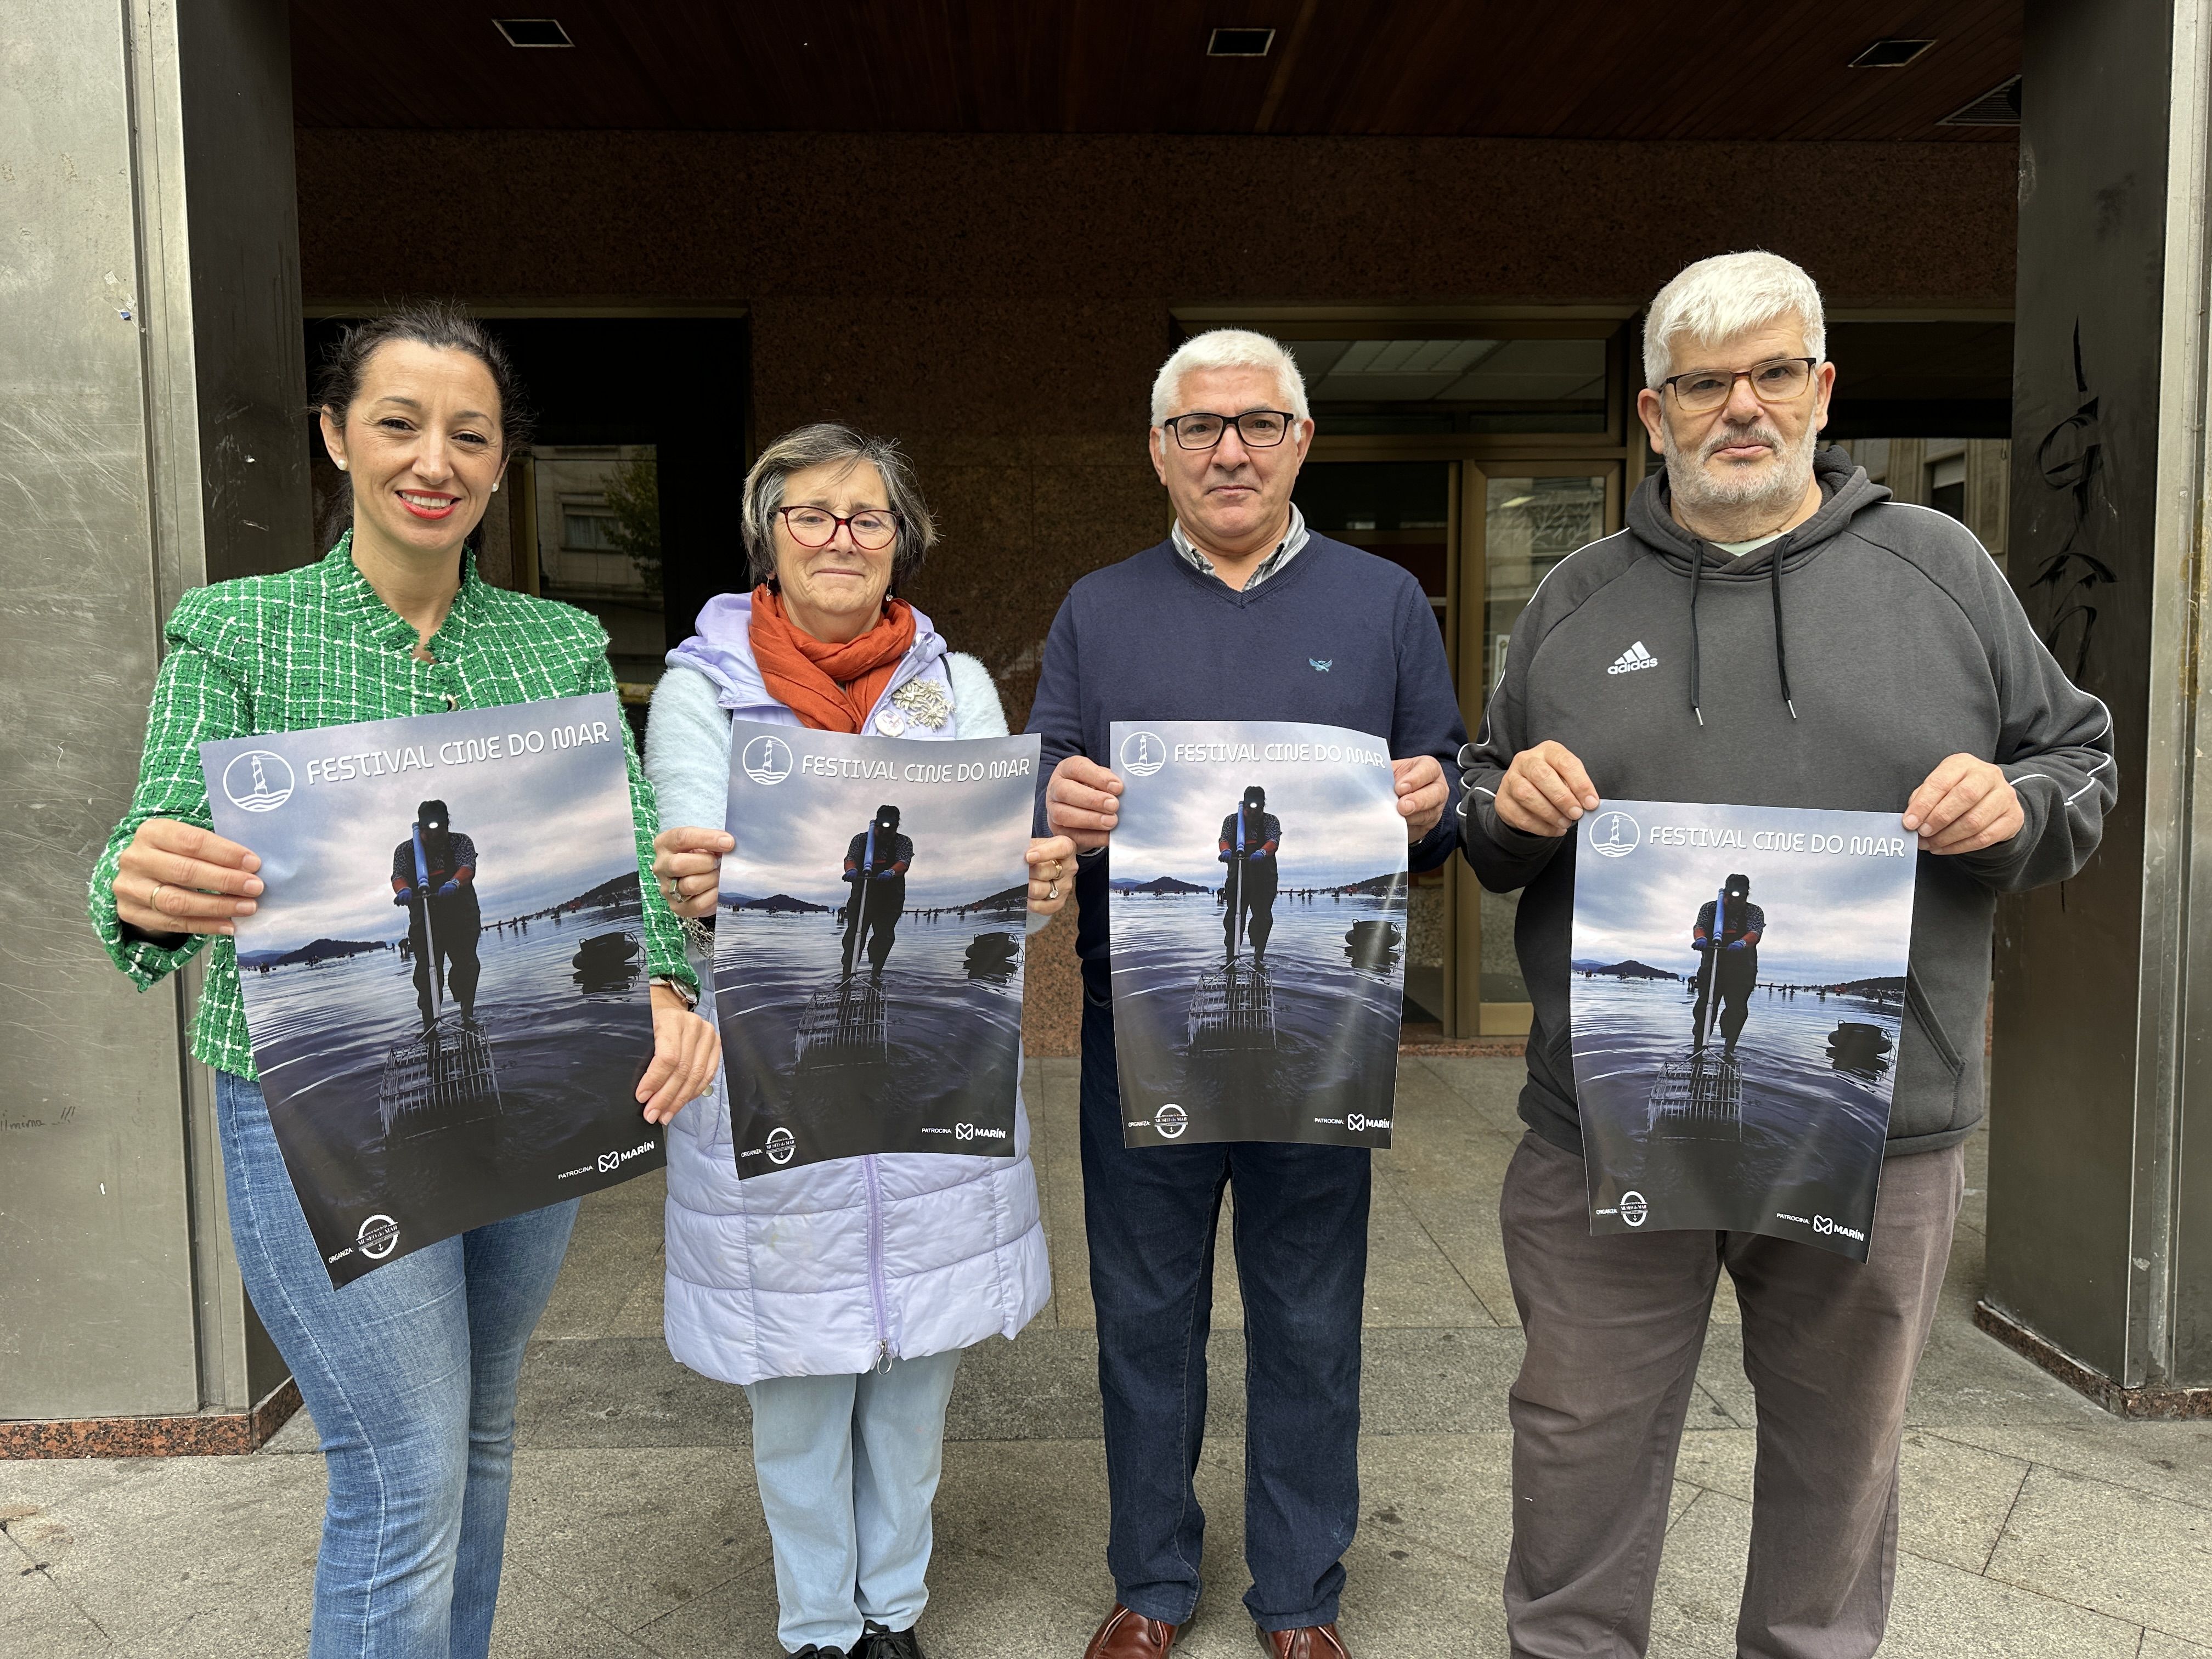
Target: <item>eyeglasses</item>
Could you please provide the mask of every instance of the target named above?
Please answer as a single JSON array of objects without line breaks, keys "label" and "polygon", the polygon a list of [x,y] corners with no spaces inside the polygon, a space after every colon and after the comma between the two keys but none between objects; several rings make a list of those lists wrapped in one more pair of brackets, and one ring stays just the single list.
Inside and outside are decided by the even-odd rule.
[{"label": "eyeglasses", "polygon": [[892,544],[896,535],[896,521],[893,514],[885,509],[864,509],[851,515],[837,515],[818,507],[790,507],[777,510],[793,541],[809,550],[825,546],[833,539],[839,526],[848,527],[854,544],[864,550],[880,550]]},{"label": "eyeglasses", "polygon": [[1744,370],[1700,369],[1670,377],[1660,383],[1661,388],[1673,387],[1680,410],[1692,415],[1709,413],[1722,408],[1731,398],[1736,380],[1749,380],[1753,392],[1762,404],[1776,404],[1790,403],[1803,393],[1819,360],[1811,356],[1771,359]]},{"label": "eyeglasses", "polygon": [[1172,433],[1179,447],[1188,450],[1206,450],[1216,447],[1228,428],[1234,425],[1244,447],[1252,448],[1273,447],[1282,444],[1296,418],[1287,412],[1255,409],[1231,417],[1208,412],[1196,412],[1169,418],[1160,423]]}]

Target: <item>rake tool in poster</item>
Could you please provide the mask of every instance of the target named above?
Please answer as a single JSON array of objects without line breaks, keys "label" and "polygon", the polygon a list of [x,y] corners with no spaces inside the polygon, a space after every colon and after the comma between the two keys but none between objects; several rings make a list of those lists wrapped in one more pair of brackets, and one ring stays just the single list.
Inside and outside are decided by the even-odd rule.
[{"label": "rake tool in poster", "polygon": [[1386,744],[1374,737],[1330,726],[1277,722],[1115,722],[1112,728],[1115,770],[1125,784],[1109,857],[1111,973],[1125,1143],[1132,1147],[1239,1139],[1389,1146],[1402,990],[1407,844]]},{"label": "rake tool in poster", "polygon": [[304,1212],[336,1285],[460,1231],[609,1185],[662,1163],[659,1133],[642,1120],[632,1091],[653,1043],[641,947],[641,890],[617,703],[597,696],[225,740],[201,750],[216,830],[260,854],[268,890],[256,914],[240,921],[235,945],[249,1030],[270,1115]]},{"label": "rake tool in poster", "polygon": [[715,947],[716,1006],[724,1041],[734,1158],[741,1178],[841,1157],[900,1151],[1011,1157],[1018,1073],[1027,866],[1038,752],[1036,737],[960,740],[890,739],[734,721],[727,827],[738,846],[722,862]]},{"label": "rake tool in poster", "polygon": [[1892,814],[1613,800],[1583,822],[1577,856],[1571,994],[1574,1064],[1595,1232],[1711,1228],[1793,1238],[1863,1261],[1878,1188],[1905,997],[1917,854]]}]

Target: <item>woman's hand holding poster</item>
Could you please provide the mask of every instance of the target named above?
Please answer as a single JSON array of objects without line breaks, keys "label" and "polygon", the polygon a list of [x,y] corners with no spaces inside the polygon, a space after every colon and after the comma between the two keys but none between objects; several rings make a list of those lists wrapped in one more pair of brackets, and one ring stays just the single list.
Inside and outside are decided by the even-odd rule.
[{"label": "woman's hand holding poster", "polygon": [[1368,734],[1316,724],[1239,721],[1112,723],[1113,769],[1125,784],[1109,853],[1111,982],[1126,1146],[1261,1140],[1389,1147],[1402,997],[1407,843],[1386,743]]},{"label": "woman's hand holding poster", "polygon": [[642,945],[638,856],[617,700],[600,695],[210,742],[200,750],[216,832],[258,853],[267,889],[256,911],[236,924],[235,947],[255,1064],[286,1164],[334,1285],[461,1231],[609,1186],[665,1162],[660,1133],[642,1120],[633,1091],[654,1041]]},{"label": "woman's hand holding poster", "polygon": [[1012,1157],[1020,1058],[1024,942],[1039,740],[1034,736],[922,742],[861,736],[734,720],[726,828],[737,847],[721,863],[714,969],[736,1165],[741,1179],[837,1158],[886,1152]]},{"label": "woman's hand holding poster", "polygon": [[1868,1249],[1898,1061],[1913,906],[1917,847],[1893,814],[1618,800],[1584,818],[1578,828],[1571,973],[1573,1057],[1595,1232],[1696,1229],[1746,1231],[1802,1241],[1863,1261]]}]

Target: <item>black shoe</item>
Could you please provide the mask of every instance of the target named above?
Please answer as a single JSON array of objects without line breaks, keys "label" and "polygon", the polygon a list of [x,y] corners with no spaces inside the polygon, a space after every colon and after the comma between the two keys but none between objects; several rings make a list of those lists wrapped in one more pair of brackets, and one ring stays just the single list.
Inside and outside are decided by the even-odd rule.
[{"label": "black shoe", "polygon": [[848,1659],[844,1650],[833,1648],[820,1648],[811,1644],[790,1656],[790,1659]]},{"label": "black shoe", "polygon": [[915,1628],[896,1632],[870,1620],[866,1624],[860,1642],[854,1651],[854,1659],[926,1659]]}]

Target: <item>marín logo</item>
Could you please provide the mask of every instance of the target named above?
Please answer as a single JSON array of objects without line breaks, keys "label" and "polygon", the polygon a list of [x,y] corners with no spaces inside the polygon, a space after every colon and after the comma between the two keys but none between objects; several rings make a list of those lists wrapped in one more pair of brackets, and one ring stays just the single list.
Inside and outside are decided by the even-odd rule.
[{"label": "mar\u00edn logo", "polygon": [[1632,1228],[1641,1226],[1648,1218],[1649,1211],[1646,1200],[1639,1192],[1632,1191],[1623,1194],[1618,1208],[1622,1219]]},{"label": "mar\u00edn logo", "polygon": [[1864,1242],[1864,1234],[1862,1231],[1842,1224],[1824,1215],[1814,1215],[1812,1224],[1813,1231],[1819,1236],[1842,1236],[1861,1243]]},{"label": "mar\u00edn logo", "polygon": [[775,737],[763,736],[754,738],[747,744],[741,755],[741,768],[754,782],[766,786],[779,784],[789,775],[793,769],[792,751],[787,744]]},{"label": "mar\u00edn logo", "polygon": [[1008,1133],[1004,1128],[980,1127],[971,1123],[963,1122],[957,1126],[955,1131],[956,1139],[965,1140],[979,1138],[988,1139],[1005,1139]]},{"label": "mar\u00edn logo", "polygon": [[1347,1114],[1346,1123],[1347,1129],[1355,1132],[1376,1129],[1389,1129],[1392,1126],[1392,1120],[1389,1118],[1376,1118],[1356,1112]]},{"label": "mar\u00edn logo", "polygon": [[971,1140],[975,1132],[973,1123],[963,1122],[956,1127],[955,1133],[957,1140]]},{"label": "mar\u00edn logo", "polygon": [[1641,842],[1641,830],[1638,821],[1626,813],[1615,811],[1599,813],[1589,821],[1589,839],[1592,850],[1603,857],[1619,858],[1633,852]]},{"label": "mar\u00edn logo", "polygon": [[1153,1128],[1164,1138],[1172,1139],[1179,1137],[1188,1127],[1188,1114],[1178,1105],[1170,1102],[1160,1107],[1152,1118]]},{"label": "mar\u00edn logo", "polygon": [[295,787],[294,772],[283,757],[271,751],[255,750],[239,754],[227,765],[222,780],[225,793],[234,805],[248,812],[266,812],[282,806],[289,798]]},{"label": "mar\u00edn logo", "polygon": [[795,1138],[787,1128],[778,1127],[770,1132],[765,1144],[765,1150],[771,1162],[779,1166],[787,1164],[795,1153],[796,1147]]},{"label": "mar\u00edn logo", "polygon": [[1168,750],[1164,741],[1156,734],[1147,731],[1137,731],[1124,738],[1121,750],[1121,760],[1124,770],[1135,776],[1148,777],[1160,770],[1167,761]]},{"label": "mar\u00edn logo", "polygon": [[619,1170],[622,1164],[631,1159],[653,1151],[658,1143],[654,1141],[647,1141],[630,1149],[603,1152],[598,1156],[597,1163],[599,1172],[613,1172]]},{"label": "mar\u00edn logo", "polygon": [[1640,640],[1634,643],[1607,667],[1607,674],[1615,676],[1656,667],[1659,660],[1649,652]]},{"label": "mar\u00edn logo", "polygon": [[375,1214],[364,1221],[357,1234],[357,1245],[364,1255],[373,1260],[380,1261],[390,1255],[396,1248],[400,1230],[395,1220],[387,1215]]}]

